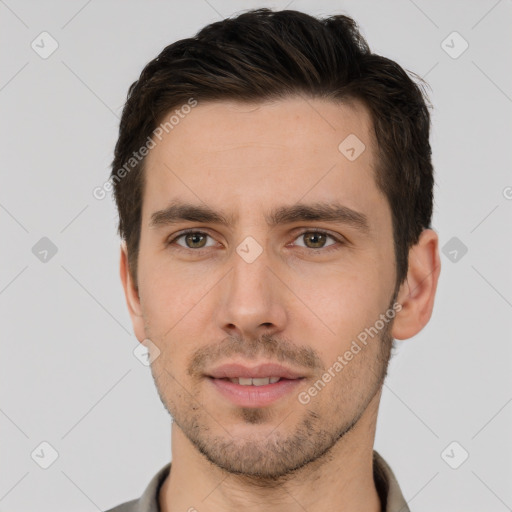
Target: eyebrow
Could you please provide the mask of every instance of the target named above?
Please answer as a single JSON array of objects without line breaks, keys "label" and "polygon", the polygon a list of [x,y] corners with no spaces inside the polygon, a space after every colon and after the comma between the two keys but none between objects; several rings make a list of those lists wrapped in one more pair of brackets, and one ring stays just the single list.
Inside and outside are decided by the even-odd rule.
[{"label": "eyebrow", "polygon": [[[273,210],[264,217],[269,227],[304,221],[317,221],[330,222],[348,225],[366,234],[370,231],[369,221],[366,215],[339,203],[327,202],[319,202],[311,204],[298,203],[290,206],[281,206]],[[239,217],[217,211],[206,205],[200,205],[174,200],[165,209],[156,211],[151,216],[149,227],[156,227],[169,226],[184,221],[222,225],[228,227],[234,225]]]}]

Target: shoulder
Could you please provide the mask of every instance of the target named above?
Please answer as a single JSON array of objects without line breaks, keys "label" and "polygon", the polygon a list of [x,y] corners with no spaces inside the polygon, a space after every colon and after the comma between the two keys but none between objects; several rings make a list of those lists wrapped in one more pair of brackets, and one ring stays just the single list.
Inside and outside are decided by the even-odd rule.
[{"label": "shoulder", "polygon": [[139,512],[140,508],[139,507],[140,500],[139,499],[135,499],[121,504],[105,511],[103,512]]},{"label": "shoulder", "polygon": [[103,512],[160,512],[159,504],[158,502],[160,489],[164,481],[169,474],[170,473],[171,463],[169,462],[158,471],[152,478],[140,498],[125,502]]}]

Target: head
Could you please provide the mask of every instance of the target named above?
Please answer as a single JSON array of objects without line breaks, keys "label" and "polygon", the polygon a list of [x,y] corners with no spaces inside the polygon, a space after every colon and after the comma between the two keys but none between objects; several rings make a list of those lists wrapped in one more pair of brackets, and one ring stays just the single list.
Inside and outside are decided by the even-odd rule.
[{"label": "head", "polygon": [[[143,69],[139,79],[130,87],[120,126],[111,175],[119,214],[119,233],[122,239],[121,275],[137,339],[149,339],[161,352],[151,365],[160,397],[180,429],[200,452],[217,465],[235,473],[272,478],[282,477],[321,457],[357,425],[370,406],[375,410],[395,338],[404,339],[417,333],[430,319],[439,269],[436,234],[430,229],[433,195],[433,174],[429,136],[430,119],[423,91],[396,62],[372,53],[353,20],[341,15],[320,20],[300,12],[259,9],[206,26],[194,37],[171,44]],[[237,407],[217,392],[208,376],[216,365],[230,361],[276,361],[293,368],[303,377],[295,392],[266,407]],[[303,394],[329,370],[332,378],[321,391]],[[344,364],[338,358],[349,351],[354,355]]]}]

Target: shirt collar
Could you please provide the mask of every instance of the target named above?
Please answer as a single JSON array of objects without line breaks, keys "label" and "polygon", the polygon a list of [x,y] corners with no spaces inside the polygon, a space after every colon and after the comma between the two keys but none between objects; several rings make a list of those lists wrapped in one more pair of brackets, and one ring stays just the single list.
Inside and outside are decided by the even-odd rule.
[{"label": "shirt collar", "polygon": [[411,512],[406,502],[396,478],[390,467],[380,454],[374,450],[373,453],[373,464],[374,480],[382,505],[382,512]]},{"label": "shirt collar", "polygon": [[[382,512],[411,512],[404,498],[401,490],[394,474],[390,467],[380,454],[374,450],[373,453],[373,467],[375,484],[380,498],[384,506]],[[160,512],[159,503],[159,491],[171,468],[171,462],[169,462],[156,473],[151,480],[142,495],[140,499],[133,502],[133,508],[125,512]]]}]

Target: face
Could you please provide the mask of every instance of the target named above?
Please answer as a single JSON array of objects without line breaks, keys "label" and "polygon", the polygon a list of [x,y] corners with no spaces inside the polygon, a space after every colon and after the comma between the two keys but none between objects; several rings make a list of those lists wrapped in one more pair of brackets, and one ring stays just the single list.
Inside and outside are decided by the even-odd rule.
[{"label": "face", "polygon": [[[392,320],[381,320],[392,306],[396,278],[391,213],[387,200],[375,185],[375,149],[370,118],[362,105],[337,104],[328,100],[291,98],[267,103],[210,102],[198,105],[150,150],[146,163],[138,274],[139,293],[132,318],[138,340],[148,338],[161,352],[151,365],[160,398],[180,430],[209,461],[233,473],[272,478],[281,477],[322,457],[355,425],[380,390],[389,359]],[[277,363],[295,373],[292,377],[259,389],[211,377],[221,364],[238,363],[250,369],[264,363]],[[371,328],[378,332],[361,343],[362,333]],[[366,145],[364,151],[354,143],[353,134]],[[339,144],[352,134],[348,147]]]}]

